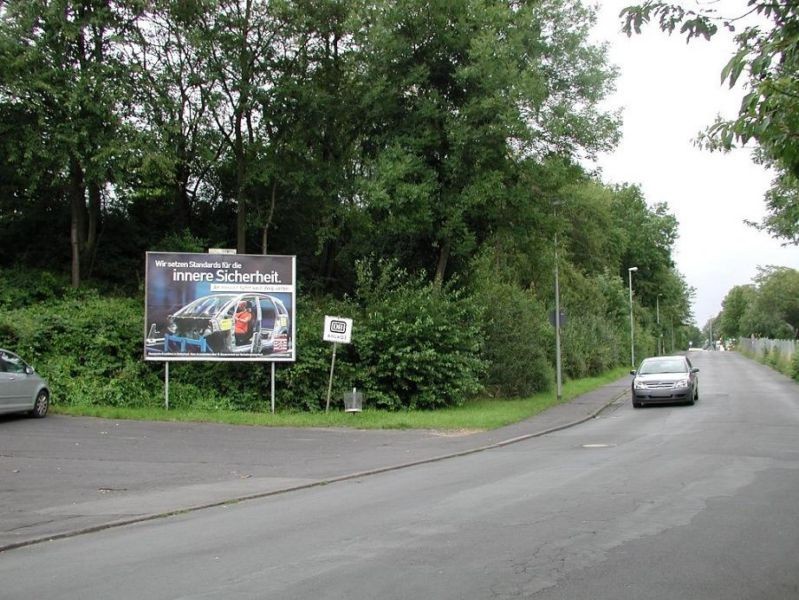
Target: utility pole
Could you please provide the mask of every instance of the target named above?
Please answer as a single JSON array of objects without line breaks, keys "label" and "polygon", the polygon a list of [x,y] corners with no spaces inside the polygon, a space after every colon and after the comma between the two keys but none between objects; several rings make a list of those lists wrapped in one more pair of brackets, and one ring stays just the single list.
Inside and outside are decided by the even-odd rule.
[{"label": "utility pole", "polygon": [[662,341],[662,335],[660,327],[659,301],[659,297],[663,294],[657,294],[656,299],[656,317],[658,338],[657,339],[657,354],[660,355],[663,353],[661,341]]},{"label": "utility pole", "polygon": [[562,375],[561,348],[560,329],[561,325],[560,314],[559,289],[558,243],[557,238],[557,233],[555,233],[555,247],[554,251],[555,269],[555,327],[556,353],[556,397],[559,404],[562,400]]},{"label": "utility pole", "polygon": [[559,224],[558,215],[558,208],[561,202],[560,199],[553,199],[552,203],[554,223],[554,274],[555,296],[555,307],[553,323],[555,328],[556,362],[556,399],[559,404],[562,400],[562,366],[561,343],[561,323],[560,300],[559,277],[558,233],[558,228]]},{"label": "utility pole", "polygon": [[634,326],[633,305],[632,282],[632,272],[637,271],[638,266],[628,268],[629,294],[630,311],[631,339],[631,368],[635,370],[634,334]]}]

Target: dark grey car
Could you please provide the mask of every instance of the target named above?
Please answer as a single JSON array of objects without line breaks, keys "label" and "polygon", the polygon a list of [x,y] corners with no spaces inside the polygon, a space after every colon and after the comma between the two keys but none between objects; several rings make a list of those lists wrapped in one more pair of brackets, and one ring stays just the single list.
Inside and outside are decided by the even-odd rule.
[{"label": "dark grey car", "polygon": [[661,356],[644,359],[637,371],[630,371],[634,378],[632,382],[632,403],[635,408],[641,408],[644,404],[657,403],[683,403],[694,404],[699,396],[698,368],[694,368],[688,358],[683,356]]},{"label": "dark grey car", "polygon": [[47,381],[36,373],[34,369],[14,353],[0,348],[0,414],[19,412],[27,412],[32,416],[41,418],[46,415],[49,407],[50,393]]}]

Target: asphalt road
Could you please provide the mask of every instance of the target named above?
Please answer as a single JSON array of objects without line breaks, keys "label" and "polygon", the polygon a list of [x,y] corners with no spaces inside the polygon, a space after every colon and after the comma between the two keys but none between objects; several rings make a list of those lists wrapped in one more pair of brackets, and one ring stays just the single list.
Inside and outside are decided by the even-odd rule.
[{"label": "asphalt road", "polygon": [[[733,353],[695,353],[690,356],[702,372],[699,404],[633,410],[628,401],[615,403],[597,418],[564,430],[493,449],[388,472],[10,550],[0,554],[0,598],[215,598],[480,599],[484,598],[587,599],[798,599],[799,593],[799,448],[799,385]],[[406,432],[410,451],[414,440],[435,450],[432,436]],[[239,429],[231,428],[232,449]],[[237,464],[225,461],[220,470]]]}]

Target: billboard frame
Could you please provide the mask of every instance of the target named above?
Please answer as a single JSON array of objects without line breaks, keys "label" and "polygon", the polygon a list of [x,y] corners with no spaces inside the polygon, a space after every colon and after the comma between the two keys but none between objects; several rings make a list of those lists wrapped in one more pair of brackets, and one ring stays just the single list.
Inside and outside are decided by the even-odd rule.
[{"label": "billboard frame", "polygon": [[[295,362],[296,356],[296,255],[229,254],[149,251],[145,255],[144,361],[231,362]],[[244,304],[250,314],[247,330],[238,328],[244,316]]]}]

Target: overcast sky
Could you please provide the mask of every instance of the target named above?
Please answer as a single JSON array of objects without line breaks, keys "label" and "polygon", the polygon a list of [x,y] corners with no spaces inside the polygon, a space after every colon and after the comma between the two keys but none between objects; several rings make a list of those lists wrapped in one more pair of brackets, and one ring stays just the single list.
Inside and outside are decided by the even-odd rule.
[{"label": "overcast sky", "polygon": [[[619,11],[633,2],[626,0],[605,0],[600,8],[597,37],[610,43],[610,59],[620,70],[617,90],[610,103],[623,109],[623,139],[617,151],[598,160],[605,183],[634,183],[640,186],[649,204],[665,201],[679,222],[679,238],[674,252],[677,268],[696,291],[693,308],[696,324],[701,327],[721,310],[721,303],[732,286],[751,283],[759,266],[775,265],[799,268],[799,247],[782,247],[780,242],[745,224],[744,220],[759,221],[765,213],[764,195],[773,175],[753,163],[749,150],[737,150],[727,154],[712,153],[695,147],[691,141],[719,114],[728,118],[736,115],[742,92],[720,85],[720,71],[731,55],[734,45],[730,37],[719,35],[710,42],[695,40],[688,44],[676,35],[669,37],[651,25],[632,38],[620,33]],[[724,0],[720,6],[742,7],[744,2]],[[722,12],[726,15],[736,11],[732,8]]]}]

